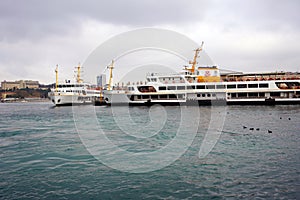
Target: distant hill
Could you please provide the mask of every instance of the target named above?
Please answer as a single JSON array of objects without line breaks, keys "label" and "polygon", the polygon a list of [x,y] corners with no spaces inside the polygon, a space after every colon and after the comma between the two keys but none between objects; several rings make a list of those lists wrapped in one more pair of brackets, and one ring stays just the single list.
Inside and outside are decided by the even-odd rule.
[{"label": "distant hill", "polygon": [[44,87],[36,89],[26,88],[22,89],[8,90],[1,90],[0,93],[0,98],[21,98],[19,99],[28,98],[48,98],[48,92],[49,92],[51,87],[47,87],[49,86],[45,87]]}]

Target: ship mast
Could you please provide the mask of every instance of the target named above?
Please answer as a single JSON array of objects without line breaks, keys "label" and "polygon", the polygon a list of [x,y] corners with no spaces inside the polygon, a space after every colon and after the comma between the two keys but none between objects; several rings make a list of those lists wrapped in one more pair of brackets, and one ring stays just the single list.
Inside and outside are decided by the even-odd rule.
[{"label": "ship mast", "polygon": [[200,47],[195,50],[195,54],[193,60],[194,61],[190,61],[189,64],[192,64],[192,67],[187,69],[188,70],[193,74],[195,73],[195,69],[197,64],[197,59],[200,52],[201,50],[202,52],[204,42],[202,40],[202,43]]},{"label": "ship mast", "polygon": [[114,66],[114,60],[112,60],[112,63],[108,66],[109,72],[109,80],[107,90],[112,90],[112,85],[113,73],[112,73]]},{"label": "ship mast", "polygon": [[58,65],[56,65],[56,67],[55,71],[56,77],[55,90],[57,93],[58,89]]},{"label": "ship mast", "polygon": [[76,82],[78,83],[82,83],[81,74],[81,69],[80,62],[76,68],[77,68],[77,73]]}]

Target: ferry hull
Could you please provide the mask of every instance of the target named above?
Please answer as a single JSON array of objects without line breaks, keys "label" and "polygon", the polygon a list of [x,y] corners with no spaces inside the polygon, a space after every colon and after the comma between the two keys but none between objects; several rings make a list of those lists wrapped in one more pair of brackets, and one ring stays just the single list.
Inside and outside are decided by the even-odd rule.
[{"label": "ferry hull", "polygon": [[236,105],[271,105],[269,106],[276,105],[295,105],[300,104],[300,101],[251,101],[247,100],[243,101],[208,101],[210,100],[205,101],[201,100],[202,101],[196,101],[190,102],[192,101],[186,102],[134,102],[120,103],[122,102],[116,103],[102,103],[97,105],[119,106],[150,106],[154,105],[171,106],[217,106]]},{"label": "ferry hull", "polygon": [[227,99],[223,98],[219,99],[207,99],[203,100],[192,99],[162,100],[151,99],[145,100],[130,100],[126,94],[122,93],[118,93],[114,94],[105,94],[105,100],[108,105],[119,106],[149,106],[157,104],[162,105],[171,106],[175,105],[176,106],[184,105],[185,106],[213,106],[236,105],[266,105],[287,104],[300,104],[300,98],[253,98]]},{"label": "ferry hull", "polygon": [[79,95],[59,95],[51,94],[53,95],[49,95],[49,97],[52,102],[55,106],[65,106],[80,105],[93,104],[92,97],[87,97]]},{"label": "ferry hull", "polygon": [[227,105],[289,105],[300,104],[300,99],[240,99],[238,100],[229,100],[227,101]]}]

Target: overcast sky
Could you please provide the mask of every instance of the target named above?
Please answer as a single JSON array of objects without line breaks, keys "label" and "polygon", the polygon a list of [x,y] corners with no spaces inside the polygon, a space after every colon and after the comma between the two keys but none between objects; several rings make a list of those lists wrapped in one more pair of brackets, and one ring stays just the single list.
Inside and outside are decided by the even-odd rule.
[{"label": "overcast sky", "polygon": [[49,1],[31,0],[1,0],[0,5],[0,81],[26,79],[38,80],[42,83],[53,83],[55,76],[54,71],[56,63],[61,66],[60,70],[61,76],[68,78],[72,77],[73,69],[79,62],[83,62],[94,49],[103,42],[114,36],[124,32],[143,27],[154,27],[172,30],[185,35],[198,43],[205,41],[204,48],[206,52],[220,68],[247,72],[260,71],[300,71],[300,0],[187,0],[107,0],[84,1],[74,0],[53,0]]}]

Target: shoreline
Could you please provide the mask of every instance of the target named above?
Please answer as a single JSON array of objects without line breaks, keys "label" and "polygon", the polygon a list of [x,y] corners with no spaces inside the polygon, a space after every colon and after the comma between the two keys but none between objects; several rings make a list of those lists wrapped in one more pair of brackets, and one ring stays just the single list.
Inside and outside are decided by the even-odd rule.
[{"label": "shoreline", "polygon": [[22,99],[14,98],[9,98],[5,99],[1,99],[0,102],[3,103],[23,103],[38,102],[49,102],[51,101],[47,98],[26,98]]}]

